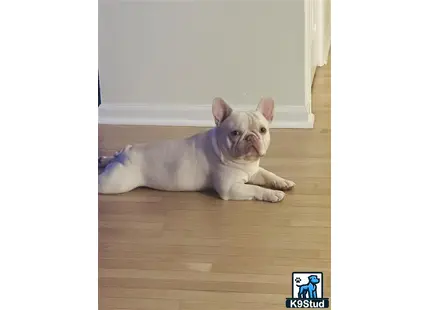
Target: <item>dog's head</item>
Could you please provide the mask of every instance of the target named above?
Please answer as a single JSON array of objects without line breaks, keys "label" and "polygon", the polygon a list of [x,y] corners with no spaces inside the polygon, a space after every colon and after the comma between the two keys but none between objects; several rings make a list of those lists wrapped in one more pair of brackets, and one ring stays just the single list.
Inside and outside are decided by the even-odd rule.
[{"label": "dog's head", "polygon": [[308,278],[310,282],[310,283],[315,284],[319,283],[320,281],[320,280],[316,275],[312,275],[308,277]]},{"label": "dog's head", "polygon": [[213,102],[212,110],[215,123],[217,127],[216,134],[218,145],[223,155],[233,160],[255,161],[265,155],[270,144],[270,134],[269,127],[274,115],[274,101],[270,98],[262,98],[258,105],[256,110],[247,112],[235,111],[221,98],[215,98]]}]

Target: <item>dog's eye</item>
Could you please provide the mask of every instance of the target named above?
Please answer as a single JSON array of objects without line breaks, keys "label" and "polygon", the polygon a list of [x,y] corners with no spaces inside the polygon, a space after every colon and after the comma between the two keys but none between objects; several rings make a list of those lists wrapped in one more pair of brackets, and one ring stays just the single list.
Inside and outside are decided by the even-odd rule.
[{"label": "dog's eye", "polygon": [[231,132],[231,135],[235,137],[239,136],[240,134],[241,133],[237,130],[235,130]]},{"label": "dog's eye", "polygon": [[266,134],[267,130],[265,127],[261,127],[260,129],[260,133],[264,134],[265,132]]}]

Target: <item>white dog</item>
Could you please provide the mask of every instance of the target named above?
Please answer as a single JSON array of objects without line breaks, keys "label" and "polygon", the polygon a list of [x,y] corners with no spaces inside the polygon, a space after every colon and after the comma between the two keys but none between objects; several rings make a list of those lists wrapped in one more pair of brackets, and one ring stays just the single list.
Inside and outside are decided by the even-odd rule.
[{"label": "white dog", "polygon": [[185,139],[154,142],[127,146],[112,157],[99,158],[99,164],[104,170],[99,176],[99,194],[117,194],[127,192],[142,186],[159,190],[174,191],[198,191],[206,189],[214,189],[223,200],[257,200],[273,202],[281,201],[285,196],[284,191],[293,187],[296,183],[284,179],[264,169],[259,166],[260,158],[265,155],[270,143],[269,125],[273,118],[274,108],[274,101],[270,98],[262,98],[256,111],[244,112],[233,111],[223,99],[215,98],[213,103],[212,110],[216,126],[210,130]]}]

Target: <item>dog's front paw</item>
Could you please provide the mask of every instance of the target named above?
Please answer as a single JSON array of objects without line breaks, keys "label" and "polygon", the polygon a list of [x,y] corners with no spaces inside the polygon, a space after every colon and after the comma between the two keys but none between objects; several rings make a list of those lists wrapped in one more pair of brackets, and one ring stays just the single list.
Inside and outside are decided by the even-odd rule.
[{"label": "dog's front paw", "polygon": [[283,191],[275,190],[268,190],[263,197],[264,202],[265,201],[272,202],[278,202],[282,201],[285,197],[285,193]]},{"label": "dog's front paw", "polygon": [[272,184],[273,188],[285,191],[288,190],[292,189],[296,184],[292,181],[280,178],[278,179],[273,181]]}]

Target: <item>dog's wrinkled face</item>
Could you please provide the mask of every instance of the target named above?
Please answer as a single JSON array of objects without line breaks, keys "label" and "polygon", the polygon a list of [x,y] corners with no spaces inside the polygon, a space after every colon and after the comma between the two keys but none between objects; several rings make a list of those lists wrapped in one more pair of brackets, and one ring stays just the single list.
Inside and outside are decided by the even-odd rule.
[{"label": "dog's wrinkled face", "polygon": [[222,98],[215,98],[212,109],[215,122],[217,126],[217,139],[218,145],[223,155],[228,157],[233,160],[255,161],[265,155],[270,144],[270,136],[269,125],[273,118],[274,106],[274,101],[270,98],[262,98],[255,111],[243,112],[233,111]]}]

